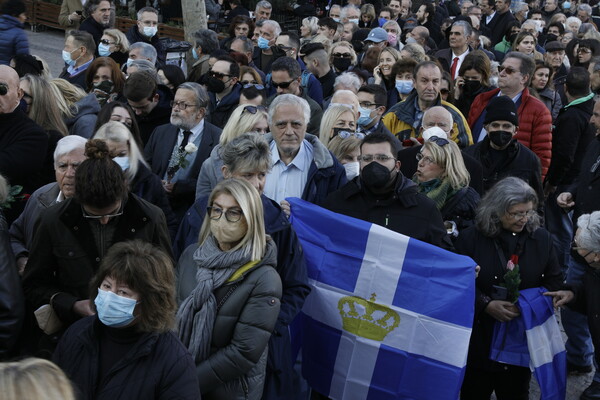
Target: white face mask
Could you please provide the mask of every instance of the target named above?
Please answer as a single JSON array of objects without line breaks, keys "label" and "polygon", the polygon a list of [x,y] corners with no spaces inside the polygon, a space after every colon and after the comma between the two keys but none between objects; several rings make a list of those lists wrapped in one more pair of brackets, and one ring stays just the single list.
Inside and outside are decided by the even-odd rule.
[{"label": "white face mask", "polygon": [[143,29],[144,35],[150,38],[154,36],[157,33],[158,29],[157,27],[149,27],[145,26]]},{"label": "white face mask", "polygon": [[344,168],[346,172],[347,180],[351,180],[358,176],[359,174],[360,165],[358,161],[356,162],[351,162],[344,164]]}]

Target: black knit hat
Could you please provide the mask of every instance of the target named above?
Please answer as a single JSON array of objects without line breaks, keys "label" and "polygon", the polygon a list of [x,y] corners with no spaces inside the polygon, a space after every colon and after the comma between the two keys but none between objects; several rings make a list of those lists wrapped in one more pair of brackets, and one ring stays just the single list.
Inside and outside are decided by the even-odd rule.
[{"label": "black knit hat", "polygon": [[8,15],[11,16],[16,17],[25,12],[26,12],[26,6],[22,0],[6,0],[0,8],[0,14]]},{"label": "black knit hat", "polygon": [[512,99],[507,96],[496,96],[491,99],[486,108],[486,114],[484,124],[487,124],[494,121],[508,121],[518,127],[518,116],[516,107]]}]

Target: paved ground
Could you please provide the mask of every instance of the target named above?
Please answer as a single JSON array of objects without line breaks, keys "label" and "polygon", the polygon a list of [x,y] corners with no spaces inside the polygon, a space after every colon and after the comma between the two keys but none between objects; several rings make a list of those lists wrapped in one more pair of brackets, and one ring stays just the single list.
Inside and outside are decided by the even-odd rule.
[{"label": "paved ground", "polygon": [[[62,61],[61,54],[64,43],[64,32],[50,28],[46,28],[48,29],[36,32],[28,31],[30,50],[31,53],[39,56],[46,60],[50,67],[53,77],[58,77],[64,65]],[[583,391],[591,383],[592,377],[592,373],[585,375],[572,375],[568,377],[567,388],[567,400],[577,400]],[[540,393],[535,379],[532,379],[530,400],[539,399]]]}]

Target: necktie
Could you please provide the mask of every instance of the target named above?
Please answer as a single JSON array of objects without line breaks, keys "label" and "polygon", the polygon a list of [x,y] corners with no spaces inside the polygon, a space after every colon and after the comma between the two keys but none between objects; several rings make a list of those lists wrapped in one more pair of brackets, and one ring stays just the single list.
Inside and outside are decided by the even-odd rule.
[{"label": "necktie", "polygon": [[181,151],[184,151],[186,145],[188,144],[190,136],[191,136],[192,132],[190,131],[184,131],[183,134],[183,139],[179,147]]},{"label": "necktie", "polygon": [[451,75],[452,79],[456,79],[456,71],[459,59],[459,57],[455,57],[453,60],[453,62],[451,68]]}]

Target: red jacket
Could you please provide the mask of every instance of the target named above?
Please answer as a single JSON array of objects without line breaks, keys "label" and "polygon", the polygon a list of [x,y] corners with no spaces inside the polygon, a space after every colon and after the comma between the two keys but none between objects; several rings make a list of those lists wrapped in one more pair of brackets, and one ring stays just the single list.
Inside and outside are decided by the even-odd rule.
[{"label": "red jacket", "polygon": [[[544,179],[550,165],[552,145],[552,118],[550,113],[546,106],[538,99],[530,95],[526,87],[522,92],[521,103],[517,112],[518,113],[519,125],[516,139],[522,144],[531,150],[539,157],[542,168],[542,179]],[[492,97],[497,95],[500,89],[497,89],[479,94],[473,102],[467,119],[472,130],[474,125]]]}]

